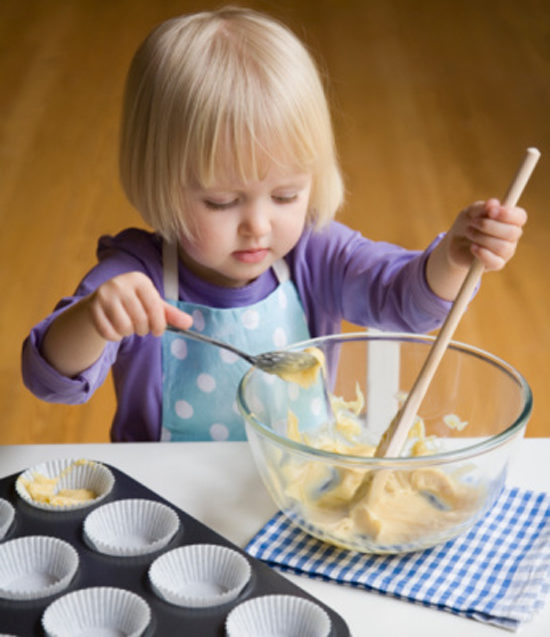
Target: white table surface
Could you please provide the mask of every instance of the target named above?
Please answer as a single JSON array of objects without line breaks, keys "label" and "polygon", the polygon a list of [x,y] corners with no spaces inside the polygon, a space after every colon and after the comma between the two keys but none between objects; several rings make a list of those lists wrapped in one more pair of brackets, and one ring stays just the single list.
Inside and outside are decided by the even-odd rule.
[{"label": "white table surface", "polygon": [[[23,445],[0,446],[0,478],[53,458],[88,458],[106,462],[125,472],[242,548],[275,512],[276,508],[259,478],[246,443],[208,443],[154,443]],[[426,608],[361,590],[293,575],[284,575],[292,581],[331,607],[345,619],[353,637],[494,637],[508,635],[507,631],[455,616],[443,611]],[[550,491],[550,438],[524,439],[509,472],[508,484],[540,491]],[[550,637],[550,599],[532,623],[524,624],[519,633],[520,637]]]}]

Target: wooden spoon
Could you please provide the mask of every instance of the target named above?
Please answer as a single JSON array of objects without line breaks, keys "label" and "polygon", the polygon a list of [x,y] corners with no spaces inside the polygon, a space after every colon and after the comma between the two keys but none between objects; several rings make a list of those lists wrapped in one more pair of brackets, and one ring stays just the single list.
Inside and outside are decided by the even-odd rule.
[{"label": "wooden spoon", "polygon": [[[397,457],[402,449],[419,407],[426,393],[443,355],[483,273],[483,265],[478,259],[474,259],[446,319],[431,348],[416,380],[403,405],[396,415],[383,435],[375,452],[375,457]],[[528,148],[516,175],[509,188],[503,202],[504,206],[515,206],[535,167],[541,153],[535,148]]]}]

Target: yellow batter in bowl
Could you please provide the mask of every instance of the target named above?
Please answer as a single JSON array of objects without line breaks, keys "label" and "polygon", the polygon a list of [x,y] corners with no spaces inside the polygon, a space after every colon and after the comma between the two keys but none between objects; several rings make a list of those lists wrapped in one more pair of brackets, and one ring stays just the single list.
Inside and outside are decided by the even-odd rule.
[{"label": "yellow batter in bowl", "polygon": [[[442,532],[471,517],[485,494],[482,487],[467,484],[463,479],[463,470],[454,474],[438,468],[423,467],[408,470],[351,468],[344,466],[329,465],[317,460],[303,461],[299,458],[286,459],[281,463],[279,484],[285,498],[293,500],[304,519],[325,530],[332,540],[347,545],[356,537],[367,536],[380,545],[408,545],[437,530]],[[298,419],[289,410],[287,435],[291,440],[333,453],[373,458],[376,447],[360,442],[361,427],[357,417],[364,405],[363,395],[357,385],[355,401],[347,401],[331,396],[331,404],[334,417],[334,428],[321,434],[311,435],[300,433]],[[425,456],[435,452],[438,443],[435,437],[426,438],[423,420],[417,417],[409,435],[411,457]],[[443,420],[449,422],[448,426],[465,425],[455,414]]]}]

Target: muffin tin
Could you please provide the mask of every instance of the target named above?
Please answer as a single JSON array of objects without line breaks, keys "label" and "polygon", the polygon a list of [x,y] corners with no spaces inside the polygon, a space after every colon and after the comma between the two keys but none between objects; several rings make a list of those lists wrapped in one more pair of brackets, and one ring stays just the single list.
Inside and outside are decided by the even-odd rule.
[{"label": "muffin tin", "polygon": [[[150,610],[150,622],[141,637],[163,637],[178,634],[224,637],[231,628],[231,637],[237,634],[234,627],[255,621],[249,613],[259,612],[263,619],[267,609],[283,602],[285,609],[294,608],[296,613],[305,611],[319,615],[323,627],[318,634],[323,637],[351,637],[347,625],[339,615],[262,562],[251,557],[238,547],[117,468],[105,464],[115,478],[110,493],[100,501],[88,506],[71,510],[45,510],[27,502],[16,492],[17,473],[0,480],[0,498],[13,506],[14,516],[0,542],[0,548],[13,540],[33,536],[54,538],[70,545],[78,554],[78,566],[74,576],[63,590],[35,599],[0,599],[0,635],[8,634],[20,637],[42,637],[46,634],[42,622],[47,608],[46,620],[53,621],[65,603],[101,594],[112,600],[124,591],[138,596]],[[107,507],[125,500],[137,502],[134,506],[144,507],[144,501],[149,501],[152,509],[167,507],[178,516],[179,525],[169,527],[170,539],[156,545],[152,539],[153,551],[128,551],[123,555],[116,555],[117,547],[103,553],[100,541],[92,542],[85,531],[85,521],[92,513],[96,519],[102,507],[111,514]],[[220,596],[221,603],[210,600],[201,604],[198,585],[192,592],[191,601],[180,590],[169,597],[164,586],[179,568],[183,572],[194,572],[196,577],[213,576],[214,585],[223,584]],[[229,573],[215,573],[217,563]],[[299,634],[294,627],[288,631],[289,637]],[[11,511],[5,503],[3,507],[11,516]],[[107,527],[113,527],[112,514]],[[109,587],[120,592],[104,591]]]}]

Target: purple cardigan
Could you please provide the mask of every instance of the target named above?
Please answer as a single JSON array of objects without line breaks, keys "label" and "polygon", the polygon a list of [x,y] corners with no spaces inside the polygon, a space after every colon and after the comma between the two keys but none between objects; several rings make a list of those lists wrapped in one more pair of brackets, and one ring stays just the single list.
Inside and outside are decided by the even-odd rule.
[{"label": "purple cardigan", "polygon": [[[451,305],[430,292],[424,273],[427,256],[439,238],[424,252],[410,251],[388,243],[371,241],[340,223],[333,222],[321,232],[306,230],[297,245],[285,258],[303,304],[312,337],[339,332],[342,318],[358,325],[397,331],[427,332],[440,326]],[[113,237],[100,237],[97,251],[98,263],[82,280],[73,296],[62,298],[53,313],[33,328],[22,346],[22,371],[25,384],[36,396],[47,401],[74,404],[85,403],[101,384],[112,367],[118,406],[111,429],[112,441],[147,441],[159,439],[162,406],[161,359],[160,339],[150,335],[142,337],[136,335],[107,344],[101,357],[91,366],[76,377],[65,377],[52,368],[40,353],[41,340],[53,319],[70,305],[95,290],[103,282],[126,271],[141,271],[148,275],[162,294],[162,241],[158,235],[137,229],[128,229]],[[270,269],[247,286],[240,288],[219,287],[200,280],[179,263],[179,294],[181,300],[222,308],[246,306],[257,302],[273,291],[278,282]]]}]

